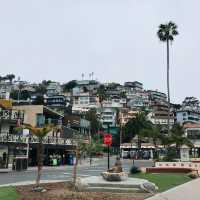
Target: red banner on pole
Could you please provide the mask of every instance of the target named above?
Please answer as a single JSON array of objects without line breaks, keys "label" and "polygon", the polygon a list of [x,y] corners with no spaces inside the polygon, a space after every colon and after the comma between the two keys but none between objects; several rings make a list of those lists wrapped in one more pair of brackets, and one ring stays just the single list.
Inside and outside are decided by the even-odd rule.
[{"label": "red banner on pole", "polygon": [[112,143],[112,134],[104,134],[104,144],[109,145],[113,144]]}]

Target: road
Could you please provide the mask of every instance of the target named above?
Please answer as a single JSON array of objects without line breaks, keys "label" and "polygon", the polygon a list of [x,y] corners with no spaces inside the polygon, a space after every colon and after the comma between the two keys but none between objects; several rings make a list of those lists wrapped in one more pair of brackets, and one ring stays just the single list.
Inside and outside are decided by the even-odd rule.
[{"label": "road", "polygon": [[[30,168],[26,171],[19,172],[13,171],[12,171],[8,173],[0,173],[0,185],[14,183],[28,181],[34,181],[36,177],[37,172],[37,168]],[[62,166],[58,167],[44,167],[42,172],[42,176],[41,180],[70,180],[72,176],[73,166]],[[78,176],[80,177],[84,177],[100,175],[100,173],[107,170],[107,158],[103,158],[99,159],[95,159],[91,167],[88,162],[78,166]],[[128,172],[129,171],[131,166],[132,166],[132,161],[130,160],[123,160],[122,162],[124,171]],[[113,166],[115,161],[115,157],[112,157],[110,161],[110,166]]]}]

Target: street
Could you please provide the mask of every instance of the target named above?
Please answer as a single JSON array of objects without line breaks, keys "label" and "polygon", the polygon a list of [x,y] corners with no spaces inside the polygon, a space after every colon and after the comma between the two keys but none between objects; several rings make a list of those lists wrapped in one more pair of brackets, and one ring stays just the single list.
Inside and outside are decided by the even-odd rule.
[{"label": "street", "polygon": [[[26,171],[16,172],[17,171],[12,171],[8,173],[0,173],[0,185],[14,183],[28,181],[34,181],[36,177],[37,172],[37,168],[35,166],[34,168],[30,168]],[[73,166],[70,166],[66,165],[68,166],[52,167],[44,167],[42,172],[42,176],[41,180],[70,180],[72,176],[72,174]],[[89,162],[83,164],[78,166],[78,176],[81,177],[95,176],[100,175],[100,173],[107,170],[107,158],[105,157],[103,158],[95,159],[90,167]],[[129,172],[130,168],[132,165],[132,161],[130,160],[122,160],[123,166],[123,168],[125,172]],[[115,161],[115,157],[111,157],[110,162],[110,167],[112,167],[113,166]]]}]

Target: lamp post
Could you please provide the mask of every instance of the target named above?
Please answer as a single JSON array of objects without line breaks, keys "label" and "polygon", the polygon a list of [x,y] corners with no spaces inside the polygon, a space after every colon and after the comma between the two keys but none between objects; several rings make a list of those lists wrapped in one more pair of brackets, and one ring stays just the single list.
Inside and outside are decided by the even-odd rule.
[{"label": "lamp post", "polygon": [[120,158],[122,158],[122,153],[121,149],[122,141],[122,126],[120,122],[120,148],[119,146],[120,154]]},{"label": "lamp post", "polygon": [[[108,171],[110,168],[110,149],[108,144]],[[107,132],[110,133],[110,126],[108,122],[107,127]]]}]

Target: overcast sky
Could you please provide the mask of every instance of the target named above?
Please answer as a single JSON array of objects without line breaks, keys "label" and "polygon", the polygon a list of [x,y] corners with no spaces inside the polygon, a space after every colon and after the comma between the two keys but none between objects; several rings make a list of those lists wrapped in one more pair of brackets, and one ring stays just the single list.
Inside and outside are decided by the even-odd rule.
[{"label": "overcast sky", "polygon": [[159,41],[156,35],[157,28],[160,23],[164,23],[171,20],[177,23],[180,34],[175,40],[173,44],[170,48],[171,80],[171,91],[172,101],[177,102],[182,101],[185,96],[193,96],[200,97],[199,93],[200,71],[199,65],[200,51],[200,28],[198,22],[200,18],[200,4],[199,0],[16,0],[0,0],[0,72],[2,76],[8,73],[13,73],[25,80],[32,81],[40,81],[44,79],[50,79],[63,82],[66,82],[72,79],[81,79],[81,74],[85,73],[85,79],[88,79],[89,73],[94,72],[94,77],[100,81],[117,82],[123,83],[125,81],[141,81],[144,85],[144,89],[156,89],[166,92],[166,46]]}]

